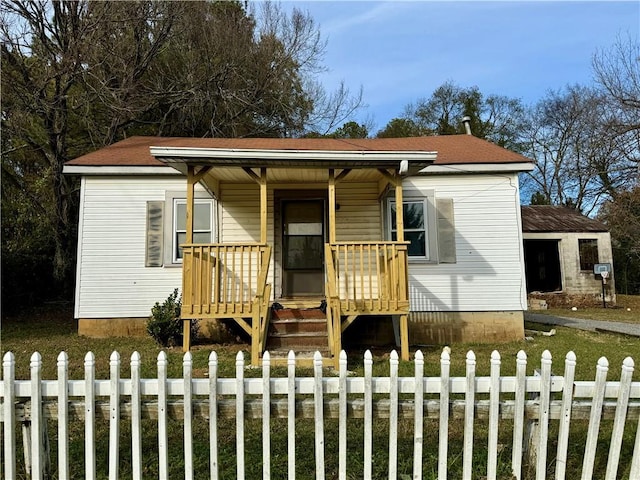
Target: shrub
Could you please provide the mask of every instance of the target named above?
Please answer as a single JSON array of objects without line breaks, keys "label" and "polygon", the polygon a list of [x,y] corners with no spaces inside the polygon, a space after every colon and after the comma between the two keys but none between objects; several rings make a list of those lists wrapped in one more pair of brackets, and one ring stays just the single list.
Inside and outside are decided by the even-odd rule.
[{"label": "shrub", "polygon": [[[154,339],[158,344],[165,347],[178,345],[182,344],[183,330],[183,322],[181,318],[181,296],[178,295],[177,287],[162,304],[157,301],[151,310],[151,315],[147,323],[147,331]],[[197,321],[191,321],[191,336],[193,341],[197,337],[198,331],[198,325]]]}]

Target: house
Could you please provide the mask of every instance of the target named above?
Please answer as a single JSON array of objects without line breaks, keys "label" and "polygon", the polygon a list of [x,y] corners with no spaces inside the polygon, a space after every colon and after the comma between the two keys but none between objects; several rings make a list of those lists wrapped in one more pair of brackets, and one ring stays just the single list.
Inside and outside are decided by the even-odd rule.
[{"label": "house", "polygon": [[606,226],[601,222],[583,215],[574,209],[560,206],[533,205],[521,207],[527,289],[532,305],[541,300],[546,304],[556,306],[590,304],[602,302],[603,290],[602,276],[594,273],[594,267],[599,264],[610,265],[611,271],[606,281],[604,292],[606,302],[615,302],[615,281],[612,268],[613,258],[610,234]]},{"label": "house", "polygon": [[526,304],[518,173],[534,169],[531,160],[468,134],[391,139],[225,139],[133,137],[66,163],[63,173],[81,175],[81,188],[75,309],[81,335],[130,335],[142,333],[151,307],[181,285],[183,299],[182,316],[215,325],[232,321],[250,337],[253,362],[269,344],[273,307],[294,308],[323,304],[325,341],[335,361],[346,329],[372,330],[377,325],[392,325],[404,358],[408,358],[408,345],[523,338],[523,314]]}]

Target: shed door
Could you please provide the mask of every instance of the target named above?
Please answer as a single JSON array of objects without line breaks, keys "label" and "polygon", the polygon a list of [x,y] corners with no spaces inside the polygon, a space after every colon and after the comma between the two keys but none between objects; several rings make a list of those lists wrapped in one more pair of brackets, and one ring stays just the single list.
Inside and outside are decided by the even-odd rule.
[{"label": "shed door", "polygon": [[306,296],[319,296],[324,294],[324,253],[325,227],[324,200],[319,199],[311,200],[282,200],[283,236],[283,296],[287,297]]}]

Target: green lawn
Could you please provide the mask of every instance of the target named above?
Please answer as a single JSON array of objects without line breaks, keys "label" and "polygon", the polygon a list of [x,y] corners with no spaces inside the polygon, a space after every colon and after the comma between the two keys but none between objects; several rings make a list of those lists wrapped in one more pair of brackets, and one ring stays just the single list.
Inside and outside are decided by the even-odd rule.
[{"label": "green lawn", "polygon": [[574,312],[571,307],[561,308],[553,308],[546,310],[536,310],[531,312],[574,318],[581,318],[593,320],[622,322],[629,323],[640,323],[640,296],[624,295],[617,294],[617,305],[605,308],[601,305],[597,307],[578,307]]},{"label": "green lawn", "polygon": [[[51,307],[2,318],[1,354],[11,350],[17,357],[16,377],[28,379],[30,355],[37,350],[43,355],[44,379],[55,379],[57,354],[64,349],[70,358],[70,377],[78,379],[84,376],[83,362],[86,351],[94,351],[96,358],[96,378],[108,378],[109,356],[114,349],[120,352],[123,363],[122,378],[129,377],[128,362],[133,351],[141,352],[143,362],[143,377],[155,377],[155,361],[160,350],[150,338],[87,339],[78,336],[71,310]],[[501,344],[452,344],[451,375],[464,376],[466,351],[473,350],[477,355],[477,375],[489,375],[489,359],[494,348],[500,352],[503,360],[502,375],[512,375],[515,371],[515,356],[521,348],[528,354],[528,373],[539,367],[542,350],[550,349],[554,360],[553,373],[562,375],[565,354],[572,349],[577,355],[577,379],[593,380],[598,357],[605,356],[610,360],[609,380],[619,380],[621,362],[627,355],[640,361],[640,339],[614,334],[587,332],[558,327],[554,337],[535,336],[533,341],[519,341]],[[208,353],[213,349],[218,353],[221,377],[233,377],[235,373],[235,355],[240,350],[248,351],[248,345],[198,345],[193,349],[194,377],[206,377]],[[313,479],[313,420],[299,419],[297,423],[298,479]],[[235,419],[221,419],[220,465],[222,478],[235,478]],[[247,479],[261,478],[261,420],[246,420]],[[287,469],[286,420],[272,419],[272,478],[285,478]],[[361,420],[350,419],[348,430],[349,478],[361,478],[363,453],[362,446],[363,425]],[[380,419],[374,422],[374,479],[386,478],[387,461],[388,420]],[[144,477],[157,478],[157,437],[155,420],[143,420]],[[437,478],[437,421],[426,421],[424,433],[423,479]],[[571,431],[568,476],[579,476],[586,435],[586,422],[576,422]],[[462,421],[452,419],[449,437],[449,466],[451,478],[460,478],[462,470]],[[208,434],[206,421],[194,421],[194,438],[196,478],[204,478],[208,460]],[[173,419],[170,423],[170,478],[181,478],[183,469],[182,424]],[[478,420],[475,427],[474,478],[482,478],[486,473],[487,422]],[[399,428],[400,475],[410,475],[413,427],[412,421],[403,420]],[[325,420],[325,444],[326,452],[327,478],[337,478],[337,421]],[[72,478],[82,478],[84,457],[83,423],[73,423],[71,443]],[[502,420],[500,429],[499,479],[510,479],[511,422]],[[97,424],[98,478],[107,478],[108,425],[106,421]],[[625,432],[619,478],[628,478],[637,420],[632,420]],[[437,377],[442,346],[422,347],[425,358],[425,375]],[[129,427],[122,422],[121,476],[130,478],[130,446]],[[604,422],[601,431],[595,479],[603,476],[606,465],[607,432],[612,422]],[[182,373],[182,353],[180,349],[168,349],[169,377],[180,378]],[[374,354],[374,376],[388,376],[388,349],[375,349]],[[362,350],[349,352],[349,369],[362,375]],[[552,422],[549,446],[550,477],[552,476],[557,423]],[[412,362],[400,362],[400,376],[413,376]],[[246,376],[261,376],[261,369],[247,369]],[[285,368],[273,370],[273,376],[286,376]],[[525,466],[526,478],[532,478],[533,471]],[[312,375],[309,370],[300,369],[298,375]],[[526,328],[550,328],[531,324]],[[51,423],[50,432],[55,432],[55,424]],[[55,465],[55,440],[53,457]]]},{"label": "green lawn", "polygon": [[[67,352],[70,364],[69,372],[70,378],[81,379],[84,374],[84,356],[89,351],[94,352],[96,359],[96,378],[107,378],[109,373],[109,356],[115,349],[120,353],[123,365],[122,376],[126,378],[129,374],[128,364],[132,353],[137,350],[141,355],[143,364],[142,375],[147,378],[155,376],[157,356],[161,349],[149,338],[122,338],[92,339],[78,336],[72,310],[51,307],[2,318],[0,345],[1,353],[12,351],[16,357],[16,377],[26,379],[29,375],[29,363],[32,352],[39,351],[43,358],[44,378],[55,379],[57,355],[63,350]],[[560,374],[565,355],[572,350],[577,354],[577,378],[585,380],[593,379],[597,359],[605,355],[610,361],[610,379],[619,376],[623,358],[630,356],[640,362],[640,339],[623,335],[588,332],[559,327],[554,337],[535,336],[533,341],[518,341],[496,344],[464,343],[451,345],[452,353],[451,375],[465,376],[465,354],[472,349],[477,356],[477,375],[489,375],[490,355],[493,350],[499,350],[503,363],[503,374],[508,375],[515,373],[515,356],[520,349],[528,354],[530,372],[539,367],[541,354],[546,348],[551,352],[554,360],[554,372]],[[235,356],[239,350],[245,351],[245,359],[249,359],[249,346],[245,344],[224,345],[196,345],[193,349],[194,376],[205,376],[209,354],[213,349],[218,353],[220,376],[234,377],[235,373]],[[439,373],[439,362],[442,346],[420,347],[425,357],[425,374],[435,376]],[[181,348],[165,349],[169,359],[169,376],[182,377],[182,354]],[[388,349],[376,348],[374,352],[374,375],[384,375],[388,373]],[[362,373],[362,350],[348,352],[350,369],[358,374]],[[413,364],[409,362],[400,362],[400,375],[413,376]],[[247,376],[261,376],[260,369],[249,369]],[[539,327],[533,324],[526,324],[528,328],[549,330],[549,326]],[[286,375],[285,368],[275,369],[274,375]]]}]

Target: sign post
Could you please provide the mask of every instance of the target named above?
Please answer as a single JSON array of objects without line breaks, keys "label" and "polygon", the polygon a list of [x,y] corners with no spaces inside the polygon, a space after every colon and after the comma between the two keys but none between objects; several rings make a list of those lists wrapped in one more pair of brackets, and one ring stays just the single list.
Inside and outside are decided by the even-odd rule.
[{"label": "sign post", "polygon": [[594,265],[594,275],[600,275],[602,284],[602,294],[603,308],[607,308],[606,307],[605,286],[610,275],[611,269],[611,263],[600,263]]}]

